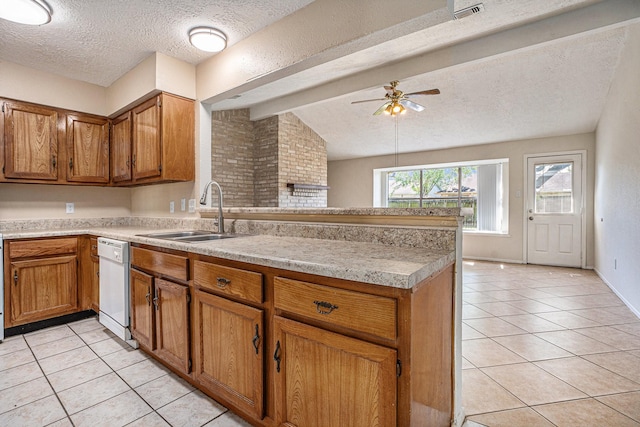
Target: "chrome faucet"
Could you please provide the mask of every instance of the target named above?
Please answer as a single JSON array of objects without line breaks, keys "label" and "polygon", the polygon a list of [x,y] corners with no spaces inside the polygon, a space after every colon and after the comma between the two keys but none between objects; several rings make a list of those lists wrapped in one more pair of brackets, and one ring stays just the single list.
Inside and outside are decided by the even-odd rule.
[{"label": "chrome faucet", "polygon": [[206,206],[207,199],[207,195],[210,187],[213,183],[217,187],[218,191],[218,232],[223,235],[224,231],[224,221],[222,207],[223,209],[223,193],[221,187],[216,181],[212,180],[207,183],[204,189],[203,193],[200,200],[200,204]]}]

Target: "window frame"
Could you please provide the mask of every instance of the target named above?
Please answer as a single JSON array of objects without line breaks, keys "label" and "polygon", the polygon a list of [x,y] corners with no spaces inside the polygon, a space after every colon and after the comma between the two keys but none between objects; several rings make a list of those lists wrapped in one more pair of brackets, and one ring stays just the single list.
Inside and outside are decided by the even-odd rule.
[{"label": "window frame", "polygon": [[[496,159],[489,159],[470,161],[430,164],[412,165],[374,169],[373,186],[373,203],[375,207],[388,207],[389,196],[388,181],[388,175],[393,172],[431,169],[460,168],[467,167],[475,167],[483,165],[491,165],[502,164],[502,202],[501,206],[502,212],[502,226],[500,230],[485,231],[474,229],[463,229],[463,233],[486,235],[504,236],[509,235],[509,158],[498,158]],[[458,188],[458,206],[460,206],[461,196],[459,183]],[[419,201],[425,198],[420,194]]]}]

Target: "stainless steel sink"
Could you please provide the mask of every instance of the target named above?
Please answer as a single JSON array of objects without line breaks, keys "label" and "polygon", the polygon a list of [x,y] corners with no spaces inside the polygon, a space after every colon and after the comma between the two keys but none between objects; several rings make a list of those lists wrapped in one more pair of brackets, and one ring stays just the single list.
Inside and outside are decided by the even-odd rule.
[{"label": "stainless steel sink", "polygon": [[223,234],[200,230],[179,230],[177,231],[160,232],[156,233],[140,234],[136,236],[174,241],[179,242],[203,242],[238,237],[238,234]]},{"label": "stainless steel sink", "polygon": [[179,231],[174,231],[154,233],[144,234],[140,234],[137,236],[144,237],[163,239],[171,239],[187,237],[193,236],[206,235],[213,234],[209,231],[197,230],[181,230]]},{"label": "stainless steel sink", "polygon": [[202,242],[207,241],[224,239],[237,237],[239,235],[231,234],[208,234],[206,235],[199,235],[174,239],[175,241],[188,242]]}]

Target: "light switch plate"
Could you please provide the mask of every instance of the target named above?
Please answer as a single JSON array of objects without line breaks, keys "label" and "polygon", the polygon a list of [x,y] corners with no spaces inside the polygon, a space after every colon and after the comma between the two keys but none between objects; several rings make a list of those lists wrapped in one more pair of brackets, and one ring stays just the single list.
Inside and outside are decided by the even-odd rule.
[{"label": "light switch plate", "polygon": [[74,203],[66,203],[66,213],[69,214],[73,214],[74,212]]},{"label": "light switch plate", "polygon": [[181,211],[185,211],[186,209],[186,200],[187,199],[183,198],[181,200]]},{"label": "light switch plate", "polygon": [[195,213],[196,207],[196,200],[194,199],[189,199],[189,208],[188,212],[191,213]]},{"label": "light switch plate", "polygon": [[170,213],[174,213],[175,211],[175,205],[174,201],[170,201],[169,208]]}]

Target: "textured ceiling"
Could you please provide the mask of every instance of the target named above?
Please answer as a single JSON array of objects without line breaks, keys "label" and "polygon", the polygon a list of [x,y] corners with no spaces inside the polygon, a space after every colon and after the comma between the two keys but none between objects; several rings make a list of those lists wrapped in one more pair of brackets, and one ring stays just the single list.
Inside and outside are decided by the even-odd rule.
[{"label": "textured ceiling", "polygon": [[154,52],[159,52],[192,64],[197,64],[214,54],[199,51],[190,45],[187,32],[195,26],[212,26],[226,33],[229,46],[308,4],[313,0],[215,0],[47,0],[53,11],[52,23],[38,27],[29,27],[0,19],[0,59],[37,69],[103,86],[108,86]]},{"label": "textured ceiling", "polygon": [[[379,103],[351,104],[355,100],[384,97],[383,85],[398,78],[405,93],[438,87],[442,95],[413,99],[427,107],[422,113],[410,111],[398,119],[398,150],[408,152],[593,131],[596,127],[630,25],[639,25],[639,0],[484,0],[485,12],[457,21],[418,16],[392,39],[339,56],[242,91],[236,90],[234,99],[211,99],[213,109],[251,108],[254,119],[291,110],[327,141],[329,160],[389,154],[395,151],[395,123],[389,116],[372,116]],[[41,27],[29,27],[0,20],[0,61],[6,61],[106,87],[156,51],[196,65],[213,55],[199,52],[188,43],[188,29],[209,24],[226,32],[231,46],[312,2],[307,0],[48,0],[55,14],[51,23]],[[475,4],[479,0],[454,0],[455,10]]]}]

